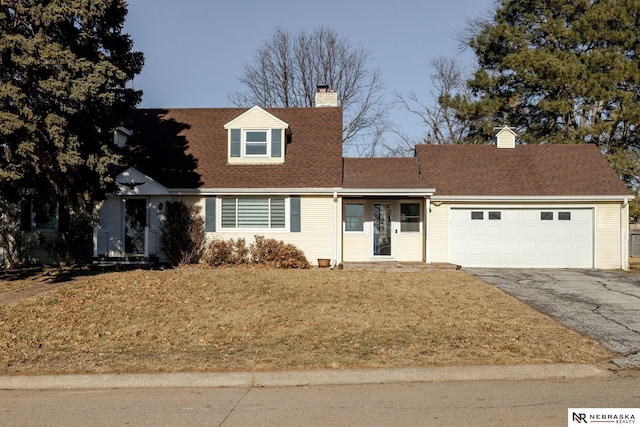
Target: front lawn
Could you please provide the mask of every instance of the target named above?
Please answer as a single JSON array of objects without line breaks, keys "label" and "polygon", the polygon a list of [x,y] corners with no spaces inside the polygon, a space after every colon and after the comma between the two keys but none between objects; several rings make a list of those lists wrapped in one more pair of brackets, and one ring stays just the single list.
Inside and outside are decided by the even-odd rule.
[{"label": "front lawn", "polygon": [[328,369],[483,364],[520,364],[566,362],[593,363],[613,356],[594,341],[561,326],[549,318],[489,285],[461,271],[432,271],[409,273],[377,271],[277,270],[262,268],[194,268],[162,271],[139,271],[112,273],[77,278],[68,284],[39,296],[0,306],[0,374],[151,372]]}]

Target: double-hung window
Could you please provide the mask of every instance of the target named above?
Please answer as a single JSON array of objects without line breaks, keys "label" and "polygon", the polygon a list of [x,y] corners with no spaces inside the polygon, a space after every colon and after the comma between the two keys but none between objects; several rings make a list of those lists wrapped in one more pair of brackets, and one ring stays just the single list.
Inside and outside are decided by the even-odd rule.
[{"label": "double-hung window", "polygon": [[260,156],[267,156],[268,152],[269,140],[269,132],[266,130],[244,130],[244,153],[245,157]]},{"label": "double-hung window", "polygon": [[283,147],[284,133],[283,129],[276,128],[268,129],[230,129],[230,153],[229,158],[231,162],[235,161],[244,162],[251,160],[261,162],[265,161],[282,162],[284,149]]},{"label": "double-hung window", "polygon": [[401,232],[420,232],[420,203],[401,203]]},{"label": "double-hung window", "polygon": [[286,227],[285,198],[281,197],[224,197],[221,202],[221,229],[283,229]]},{"label": "double-hung window", "polygon": [[364,203],[345,203],[345,232],[360,232],[364,231]]}]

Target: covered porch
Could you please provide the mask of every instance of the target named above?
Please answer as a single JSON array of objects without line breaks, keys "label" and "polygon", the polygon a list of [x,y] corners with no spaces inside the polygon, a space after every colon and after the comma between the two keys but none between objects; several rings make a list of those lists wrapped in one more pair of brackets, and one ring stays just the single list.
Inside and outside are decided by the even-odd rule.
[{"label": "covered porch", "polygon": [[116,178],[120,190],[118,194],[104,201],[99,208],[99,224],[93,229],[93,258],[95,263],[110,264],[147,264],[162,261],[162,256],[160,248],[160,223],[163,213],[164,205],[170,196],[167,189],[131,167]]}]

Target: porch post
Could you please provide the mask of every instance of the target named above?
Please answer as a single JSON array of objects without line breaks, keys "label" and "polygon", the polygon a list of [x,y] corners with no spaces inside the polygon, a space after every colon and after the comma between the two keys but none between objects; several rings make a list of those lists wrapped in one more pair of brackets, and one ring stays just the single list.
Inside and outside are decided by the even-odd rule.
[{"label": "porch post", "polygon": [[144,235],[144,255],[145,259],[149,259],[149,251],[150,233],[149,226],[145,226]]},{"label": "porch post", "polygon": [[97,258],[98,256],[98,226],[93,226],[93,234],[92,238],[93,248],[93,258]]}]

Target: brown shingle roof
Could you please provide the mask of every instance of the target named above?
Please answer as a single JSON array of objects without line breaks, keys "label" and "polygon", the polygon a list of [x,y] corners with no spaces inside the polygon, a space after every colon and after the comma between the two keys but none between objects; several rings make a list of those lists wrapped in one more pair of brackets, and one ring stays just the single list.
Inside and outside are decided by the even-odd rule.
[{"label": "brown shingle roof", "polygon": [[419,189],[428,187],[425,181],[420,178],[416,158],[344,158],[344,176],[343,187],[349,189],[373,189],[377,188],[382,189]]},{"label": "brown shingle roof", "polygon": [[133,156],[133,166],[169,188],[329,188],[342,186],[342,108],[298,108],[264,109],[289,124],[290,136],[284,164],[272,165],[227,165],[227,131],[223,126],[248,110],[240,108],[176,109],[141,109],[135,112],[127,127],[133,130],[134,134],[129,143]]},{"label": "brown shingle roof", "polygon": [[436,196],[462,195],[477,196],[589,196],[624,195],[630,193],[595,145],[589,144],[565,145],[518,145],[512,149],[499,149],[492,145],[417,145],[416,152],[424,179],[427,185],[436,189]]}]

